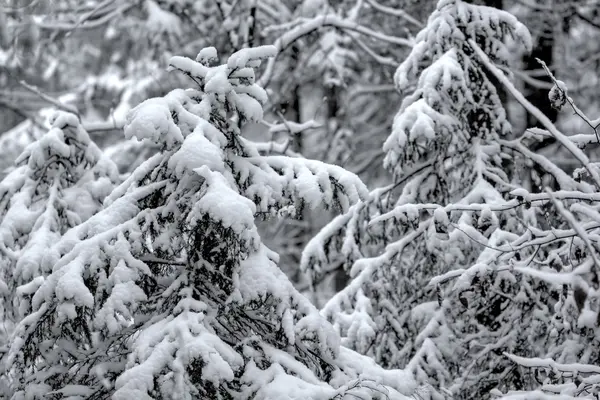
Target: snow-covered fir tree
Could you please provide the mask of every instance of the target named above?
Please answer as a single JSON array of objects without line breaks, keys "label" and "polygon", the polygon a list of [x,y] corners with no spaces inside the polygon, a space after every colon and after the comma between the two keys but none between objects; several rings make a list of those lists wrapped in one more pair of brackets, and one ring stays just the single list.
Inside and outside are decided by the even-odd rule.
[{"label": "snow-covered fir tree", "polygon": [[118,182],[117,168],[90,139],[75,115],[61,111],[55,113],[50,119],[51,129],[38,140],[27,146],[16,162],[17,166],[0,184],[0,316],[2,320],[1,341],[2,353],[6,353],[9,338],[15,324],[31,311],[31,296],[52,270],[52,263],[46,257],[50,248],[58,241],[67,230],[88,219],[100,209],[103,201]]},{"label": "snow-covered fir tree", "polygon": [[521,229],[519,221],[527,217],[527,210],[495,209],[494,204],[503,204],[511,191],[517,189],[518,169],[511,156],[499,144],[500,139],[510,137],[511,127],[489,72],[476,52],[480,47],[495,64],[505,67],[511,59],[507,39],[512,38],[529,50],[531,45],[528,30],[508,13],[492,8],[468,4],[459,0],[440,0],[426,27],[417,35],[414,49],[395,74],[395,85],[407,95],[395,119],[392,131],[384,146],[386,154],[384,165],[394,176],[394,184],[373,191],[368,201],[357,204],[347,213],[338,217],[309,243],[303,256],[303,267],[315,278],[337,263],[344,262],[354,280],[327,303],[323,311],[343,337],[343,343],[388,367],[407,368],[419,382],[429,385],[433,399],[443,399],[451,395],[456,399],[485,398],[492,387],[511,384],[510,372],[500,368],[489,373],[496,367],[498,348],[506,348],[506,342],[488,346],[486,342],[512,326],[502,308],[510,294],[510,276],[477,274],[493,261],[497,254],[486,251],[513,238],[509,233]]},{"label": "snow-covered fir tree", "polygon": [[48,395],[67,399],[312,399],[404,399],[415,390],[414,379],[398,370],[384,371],[372,360],[341,346],[339,336],[308,300],[298,293],[277,266],[277,255],[263,245],[255,224],[256,217],[271,217],[308,207],[336,207],[344,211],[369,194],[357,176],[335,166],[301,158],[260,155],[257,145],[240,135],[240,128],[248,121],[261,121],[266,92],[255,83],[255,70],[263,59],[275,55],[273,46],[243,49],[230,56],[225,65],[215,65],[216,49],[204,48],[195,60],[174,56],[169,67],[188,76],[194,84],[194,89],[172,91],[166,96],[145,101],[129,113],[124,135],[154,142],[161,150],[138,167],[105,201],[105,208],[71,230],[47,253],[53,270],[32,298],[32,311],[17,327],[8,356],[10,388],[13,399],[40,399]]}]

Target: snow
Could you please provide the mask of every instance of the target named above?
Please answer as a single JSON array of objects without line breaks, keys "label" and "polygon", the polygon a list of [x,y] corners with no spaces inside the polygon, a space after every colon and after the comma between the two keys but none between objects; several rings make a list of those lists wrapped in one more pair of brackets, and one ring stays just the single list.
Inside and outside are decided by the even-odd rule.
[{"label": "snow", "polygon": [[[279,182],[285,192],[290,192],[306,202],[312,210],[324,204],[328,206],[335,205],[337,201],[344,212],[353,204],[368,197],[368,190],[362,181],[354,174],[338,166],[330,165],[314,160],[299,159],[282,156],[265,156],[259,158],[248,159],[261,167],[263,163],[278,173],[281,177],[275,179],[263,174],[253,176],[257,179],[249,189],[250,193],[254,190],[262,190],[262,180],[258,180],[259,176],[272,182]],[[342,190],[338,190],[340,186]]]},{"label": "snow", "polygon": [[171,148],[183,142],[183,136],[179,128],[174,122],[172,116],[173,109],[175,105],[165,98],[154,98],[145,101],[131,110],[127,116],[127,120],[124,129],[125,137],[128,139],[134,137],[140,140],[148,139],[157,144],[164,144],[167,148]]},{"label": "snow", "polygon": [[[195,205],[192,218],[189,222],[193,225],[196,217],[206,214],[212,219],[219,222],[225,228],[231,228],[236,234],[252,240],[257,234],[254,224],[254,215],[256,212],[256,206],[252,201],[240,195],[219,172],[212,171],[207,165],[194,169],[194,171],[206,180],[207,191]],[[227,202],[222,201],[227,198]]]},{"label": "snow", "polygon": [[205,92],[224,95],[232,90],[232,86],[229,79],[225,66],[218,66],[220,67],[213,68],[208,71],[205,78],[206,82],[204,88]]},{"label": "snow", "polygon": [[[235,89],[236,93],[240,94],[246,94],[255,99],[258,103],[263,104],[267,102],[268,98],[267,92],[259,86],[255,84],[251,85],[236,85]],[[237,79],[240,71],[236,72],[237,73],[232,73],[232,77]],[[251,76],[251,81],[254,82],[254,73]],[[248,68],[244,70],[249,70]]]},{"label": "snow", "polygon": [[181,177],[184,173],[193,171],[194,169],[199,168],[203,165],[214,171],[222,171],[224,164],[223,158],[224,156],[222,149],[209,141],[204,135],[204,130],[212,126],[205,122],[204,124],[198,125],[192,133],[186,137],[182,145],[170,158],[167,166],[174,171],[177,177]]},{"label": "snow", "polygon": [[370,344],[376,336],[377,332],[376,333],[377,326],[371,317],[373,310],[370,299],[364,295],[362,289],[358,289],[355,294],[355,301],[354,310],[352,314],[352,319],[344,339],[344,343],[356,343],[355,347],[362,354],[366,353]]},{"label": "snow", "polygon": [[2,239],[6,245],[11,246],[18,237],[31,231],[36,220],[40,213],[40,211],[29,209],[33,195],[33,187],[29,185],[18,193],[13,194],[10,198],[10,207],[4,215],[0,224],[0,231],[2,234]]},{"label": "snow", "polygon": [[234,53],[228,58],[227,65],[228,69],[236,69],[244,67],[248,64],[249,61],[266,59],[277,55],[277,48],[272,45],[261,46],[252,48],[248,48],[242,49]]},{"label": "snow", "polygon": [[577,327],[581,329],[586,328],[594,329],[597,325],[598,311],[595,311],[588,308],[584,308],[581,312],[577,321]]},{"label": "snow", "polygon": [[94,303],[93,296],[83,281],[83,272],[84,264],[83,259],[78,257],[72,260],[64,262],[66,265],[61,268],[60,264],[55,267],[56,274],[52,274],[42,286],[36,296],[40,293],[46,293],[46,285],[55,285],[53,290],[59,303],[63,301],[68,302],[73,301],[74,305],[92,308]]},{"label": "snow", "polygon": [[36,276],[35,278],[31,280],[27,283],[18,287],[16,291],[17,296],[25,296],[34,294],[44,281],[44,277],[42,276]]},{"label": "snow", "polygon": [[292,311],[290,309],[286,309],[283,313],[281,320],[281,326],[283,330],[287,340],[289,344],[294,345],[295,343],[295,338],[294,323]]},{"label": "snow", "polygon": [[261,103],[253,97],[245,93],[241,93],[236,95],[235,101],[238,110],[248,121],[259,122],[263,119],[263,109]]},{"label": "snow", "polygon": [[[371,315],[380,306],[361,287],[383,262],[391,262],[427,229],[426,221],[411,235],[390,244],[383,256],[370,259],[354,270],[353,296],[339,295],[356,310],[334,326],[291,283],[278,266],[279,256],[262,244],[255,220],[261,210],[287,210],[305,204],[313,208],[337,205],[343,210],[366,210],[364,201],[371,198],[366,186],[356,175],[336,166],[297,157],[261,156],[252,141],[241,140],[238,123],[262,120],[266,92],[254,83],[254,70],[260,60],[276,55],[276,46],[267,46],[241,50],[229,57],[227,65],[212,67],[188,59],[172,58],[172,68],[199,75],[198,87],[189,91],[175,90],[164,97],[147,100],[128,112],[124,129],[125,137],[152,141],[160,147],[156,156],[141,164],[110,196],[114,168],[91,143],[84,152],[86,160],[98,161],[95,166],[82,166],[79,183],[47,203],[52,205],[22,219],[37,230],[19,265],[33,281],[19,286],[18,295],[32,296],[30,313],[19,323],[10,357],[20,362],[29,343],[57,343],[40,349],[34,362],[16,378],[14,382],[35,381],[48,371],[55,371],[58,381],[74,383],[60,388],[65,396],[85,396],[103,386],[115,400],[150,399],[158,396],[190,400],[200,396],[195,378],[220,390],[240,391],[240,398],[275,399],[326,399],[341,397],[407,399],[418,386],[408,371],[382,369],[372,360],[342,346],[338,329],[357,341],[363,351],[377,335],[378,318]],[[73,147],[64,146],[71,136],[86,143],[86,133],[72,115],[62,115],[53,120],[56,125],[37,145],[28,161],[39,168],[50,150],[62,157],[73,157]],[[225,260],[197,260],[196,248],[190,247],[195,235],[215,234],[213,238],[240,248],[239,254],[225,253]],[[432,140],[440,133],[435,113],[416,115],[407,135]],[[146,0],[150,22],[160,30],[178,29],[169,25],[176,21],[154,1]],[[64,210],[55,205],[81,201],[87,204],[63,212],[71,225],[66,232],[58,232],[57,215]],[[29,211],[30,186],[24,186],[13,212]],[[233,312],[245,313],[243,340],[229,318]],[[218,56],[214,47],[199,52],[198,59],[208,64]],[[344,251],[358,257],[362,250],[345,237]],[[434,210],[434,220],[449,223],[445,209]],[[335,303],[324,314],[345,311],[343,305]],[[223,281],[232,284],[227,289],[209,273],[222,274]],[[425,352],[434,353],[431,339],[424,337]],[[16,225],[1,239],[17,239]],[[363,233],[355,226],[345,233],[351,237]],[[349,221],[357,226],[363,222],[350,214]],[[22,222],[10,214],[3,222]],[[86,364],[72,355],[85,354]],[[9,184],[28,182],[11,177]],[[418,309],[416,317],[424,317],[426,310]],[[317,255],[325,260],[326,250]],[[419,210],[409,208],[412,217]]]},{"label": "snow", "polygon": [[405,167],[400,167],[402,158],[409,143],[432,140],[435,138],[434,134],[454,130],[456,122],[451,116],[440,113],[431,108],[424,99],[420,99],[407,106],[404,112],[398,114],[394,119],[391,135],[386,140],[383,147],[383,151],[387,153],[384,162],[384,166],[388,168],[393,165],[396,171],[401,172]]},{"label": "snow", "polygon": [[[8,332],[17,335],[31,323],[35,325],[47,308],[44,301],[56,296],[65,301],[56,303],[55,315],[57,323],[77,317],[77,306],[91,307],[94,301],[73,264],[66,269],[61,277],[51,274],[60,258],[61,248],[65,243],[69,229],[78,226],[99,211],[104,197],[112,188],[118,179],[116,166],[104,157],[96,145],[90,141],[77,116],[59,110],[50,115],[50,129],[36,141],[27,146],[17,161],[25,164],[13,171],[21,177],[10,174],[0,185],[0,193],[10,196],[10,200],[3,204],[0,228],[3,252],[11,258],[1,260],[6,271],[2,272],[2,278],[6,280],[7,298],[12,297],[12,302],[1,305],[7,316],[7,323],[17,325]],[[16,345],[15,351],[19,351],[20,345]],[[82,259],[76,258],[75,265]]]},{"label": "snow", "polygon": [[[135,201],[152,191],[148,190],[146,191],[140,191],[123,197],[116,200],[110,204],[110,208],[103,209],[90,218],[87,223],[73,228],[65,233],[60,243],[68,247],[70,243],[75,243],[84,238],[93,236],[107,231],[112,227],[117,226],[131,219],[141,211]],[[150,189],[158,189],[162,185],[155,185]]]},{"label": "snow", "polygon": [[[76,128],[81,124],[77,116],[71,113],[60,111],[55,111],[50,117],[49,122],[53,128],[57,128],[62,130],[68,127],[72,127]],[[76,137],[77,140],[81,141],[81,137]]]},{"label": "snow", "polygon": [[[501,165],[511,156],[502,149],[507,143],[500,138],[512,132],[502,105],[490,81],[479,78],[487,73],[468,51],[469,39],[477,39],[497,63],[504,64],[510,56],[504,38],[513,35],[527,43],[528,32],[508,13],[457,1],[440,1],[426,28],[419,33],[411,53],[398,68],[394,77],[396,85],[405,97],[393,123],[392,132],[384,144],[384,165],[393,175],[392,185],[371,194],[366,206],[353,208],[351,214],[338,217],[309,243],[302,259],[302,268],[318,276],[328,266],[352,266],[349,270],[352,281],[326,304],[322,311],[341,335],[343,344],[368,355],[389,366],[404,366],[428,392],[424,396],[441,399],[451,394],[472,395],[490,375],[499,380],[497,373],[480,368],[472,372],[470,365],[495,362],[495,357],[487,355],[495,342],[508,341],[501,346],[515,346],[512,336],[505,334],[513,318],[521,317],[523,311],[511,303],[506,315],[498,311],[499,328],[491,328],[479,320],[479,308],[498,295],[513,296],[507,287],[528,280],[506,263],[516,252],[527,257],[540,245],[554,241],[549,232],[537,242],[525,241],[522,207],[517,200],[506,200],[503,193],[517,186]],[[457,296],[464,288],[475,293],[476,305],[460,307]],[[462,353],[461,345],[471,343],[489,347],[480,359],[475,351]],[[538,333],[532,333],[526,340],[535,341]],[[567,239],[567,231],[554,232]],[[481,116],[481,123],[473,120],[473,115]],[[530,263],[532,271],[538,268],[537,263]],[[415,386],[409,393],[418,397]]]},{"label": "snow", "polygon": [[[388,395],[390,399],[401,400],[407,400],[409,395],[414,392],[417,386],[415,380],[408,371],[397,369],[382,369],[372,358],[361,355],[345,347],[341,347],[338,359],[339,364],[344,372],[351,376],[361,379],[374,381],[388,388]],[[334,378],[333,384],[336,383]]]},{"label": "snow", "polygon": [[[302,272],[311,272],[311,275],[320,275],[323,271],[321,265],[328,263],[328,258],[325,250],[326,246],[325,242],[331,237],[335,236],[338,232],[344,228],[352,218],[358,214],[358,211],[364,207],[364,202],[357,202],[344,213],[335,217],[335,218],[315,235],[310,240],[306,245],[302,253],[300,268]],[[348,248],[352,244],[346,244]],[[346,240],[351,241],[350,237]]]},{"label": "snow", "polygon": [[199,79],[200,89],[207,94],[200,103],[189,107],[189,110],[193,110],[196,114],[206,119],[210,119],[210,114],[218,103],[228,102],[240,115],[244,121],[251,121],[260,122],[263,118],[262,104],[267,101],[266,91],[254,83],[255,75],[253,68],[258,66],[257,60],[270,57],[275,54],[273,46],[264,46],[256,48],[247,48],[240,50],[229,57],[227,65],[221,65],[213,67],[207,67],[210,61],[216,59],[217,54],[215,48],[208,48],[201,51],[198,56],[196,61],[182,57],[173,57],[170,61],[170,68],[180,70]]},{"label": "snow", "polygon": [[48,249],[52,247],[60,238],[60,227],[58,226],[58,215],[51,202],[49,206],[41,216],[37,220],[34,226],[28,242],[17,262],[15,266],[14,276],[23,282],[28,282],[44,273],[50,272],[43,269],[43,259]]},{"label": "snow", "polygon": [[333,360],[339,356],[341,340],[339,336],[335,331],[330,323],[316,311],[310,310],[311,312],[299,319],[295,328],[297,341],[303,341],[306,343],[312,343],[311,347],[316,348],[318,354],[326,360]]},{"label": "snow", "polygon": [[205,306],[192,310],[183,305],[175,308],[181,312],[177,315],[168,316],[144,328],[134,341],[134,351],[130,357],[130,366],[116,381],[116,391],[113,398],[130,400],[130,396],[149,399],[154,386],[154,379],[166,369],[173,372],[164,376],[172,382],[172,390],[170,394],[176,398],[191,399],[190,394],[187,390],[182,375],[186,373],[184,367],[196,359],[202,360],[204,365],[199,373],[202,378],[218,386],[224,381],[234,380],[234,372],[233,368],[238,369],[243,363],[242,358],[228,345],[215,335],[206,330],[202,324],[204,317],[201,310]]},{"label": "snow", "polygon": [[304,380],[291,375],[286,374],[281,367],[276,365],[269,368],[274,376],[270,382],[265,382],[260,387],[254,398],[258,400],[324,400],[332,398],[337,393],[332,387],[315,387],[315,384],[309,383]]},{"label": "snow", "polygon": [[39,140],[28,145],[23,152],[15,161],[17,165],[22,163],[26,159],[30,169],[39,169],[55,154],[63,158],[69,158],[71,149],[68,145],[64,143],[65,138],[62,130],[57,128],[53,128]]},{"label": "snow", "polygon": [[600,374],[600,367],[594,365],[573,363],[574,364],[564,364],[558,363],[551,359],[547,358],[544,359],[535,357],[529,358],[522,357],[507,353],[503,354],[514,362],[520,365],[525,366],[530,368],[541,367],[553,369],[558,372],[561,371],[575,373],[579,372],[584,373],[593,373]]},{"label": "snow", "polygon": [[179,36],[181,33],[181,20],[174,14],[164,10],[153,0],[145,0],[145,4],[148,15],[146,22],[147,26],[151,31],[160,32],[160,33],[165,32]]},{"label": "snow", "polygon": [[570,395],[553,394],[540,390],[532,390],[525,392],[511,392],[496,398],[499,400],[573,400],[576,398]]},{"label": "snow", "polygon": [[218,55],[217,51],[215,47],[206,47],[201,50],[198,54],[195,60],[205,65],[211,62],[218,61]]},{"label": "snow", "polygon": [[566,84],[562,81],[556,80],[555,84],[554,84],[549,92],[548,97],[550,101],[553,108],[560,110],[564,105],[567,101],[568,92]]},{"label": "snow", "polygon": [[8,173],[0,183],[0,193],[3,197],[10,193],[14,193],[19,190],[19,188],[23,186],[27,178],[27,166],[20,166]]},{"label": "snow", "polygon": [[[283,272],[277,267],[273,261],[269,250],[266,246],[262,245],[259,249],[251,254],[244,260],[240,262],[239,283],[238,287],[240,298],[243,302],[248,302],[262,298],[268,294],[270,294],[279,299],[285,299],[289,294],[293,287]],[[296,335],[289,334],[288,338]]]},{"label": "snow", "polygon": [[[163,154],[158,153],[144,161],[141,165],[132,172],[127,179],[114,189],[110,195],[105,198],[105,206],[108,206],[119,199],[124,196],[134,183],[151,173],[152,170],[158,166],[163,159]],[[122,204],[127,204],[122,201],[121,199]]]},{"label": "snow", "polygon": [[187,73],[195,77],[205,78],[209,70],[206,66],[199,63],[189,58],[180,56],[175,56],[170,59],[169,64],[169,70],[178,69]]},{"label": "snow", "polygon": [[434,222],[444,227],[448,226],[450,224],[449,220],[448,215],[444,209],[440,208],[436,208],[433,214]]},{"label": "snow", "polygon": [[[119,332],[124,328],[130,325],[130,320],[133,316],[132,311],[136,311],[134,306],[130,311],[129,306],[134,305],[147,300],[145,293],[132,280],[119,282],[122,277],[114,277],[115,282],[110,290],[110,295],[96,315],[95,322],[96,327],[101,329],[106,328],[108,335],[113,335]],[[123,261],[121,260],[118,265],[122,265]]]},{"label": "snow", "polygon": [[66,397],[73,398],[84,398],[92,395],[93,391],[87,386],[81,385],[67,385],[59,390],[47,393],[48,394],[61,394]]}]

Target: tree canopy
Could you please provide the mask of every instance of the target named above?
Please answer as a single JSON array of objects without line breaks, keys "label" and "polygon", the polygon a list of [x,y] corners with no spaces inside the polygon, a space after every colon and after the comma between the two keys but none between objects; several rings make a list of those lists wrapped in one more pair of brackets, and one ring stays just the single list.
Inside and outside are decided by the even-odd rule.
[{"label": "tree canopy", "polygon": [[600,235],[600,160],[595,154],[599,141],[597,47],[600,25],[597,1],[496,0],[419,2],[412,0],[211,0],[77,1],[63,0],[6,0],[0,4],[0,395],[11,400],[61,399],[420,399],[592,399],[600,396]]}]

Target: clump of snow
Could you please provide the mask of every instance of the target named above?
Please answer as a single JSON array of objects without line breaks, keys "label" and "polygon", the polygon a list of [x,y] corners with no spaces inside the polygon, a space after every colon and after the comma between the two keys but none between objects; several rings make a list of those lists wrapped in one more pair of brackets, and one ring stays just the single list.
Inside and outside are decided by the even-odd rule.
[{"label": "clump of snow", "polygon": [[227,67],[231,69],[235,69],[245,67],[250,61],[257,60],[268,59],[266,58],[274,57],[277,53],[277,47],[271,45],[258,46],[260,47],[248,48],[242,49],[238,51],[230,56],[227,63]]},{"label": "clump of snow", "polygon": [[177,124],[173,121],[172,112],[172,108],[166,98],[154,98],[145,101],[131,110],[127,116],[127,121],[124,129],[125,137],[129,139],[135,137],[139,140],[147,139],[158,144],[163,144],[169,149],[183,142],[183,136]]},{"label": "clump of snow", "polygon": [[[230,228],[238,235],[251,239],[257,235],[256,228],[254,225],[254,217],[256,210],[255,204],[250,200],[240,195],[220,173],[211,170],[207,165],[194,169],[194,171],[206,180],[206,192],[195,205],[193,215],[194,215],[189,222],[193,224],[197,216],[204,215],[208,215],[212,220],[217,221],[225,228]],[[227,198],[227,202],[223,201]]]},{"label": "clump of snow", "polygon": [[177,152],[170,157],[168,164],[169,168],[174,170],[176,176],[181,177],[184,172],[191,172],[195,169],[205,166],[214,171],[222,171],[224,164],[223,157],[224,157],[222,149],[209,141],[204,135],[203,126],[199,125],[193,132],[185,138],[185,140]]},{"label": "clump of snow", "polygon": [[[325,384],[317,385],[291,375],[286,374],[282,368],[276,364],[269,368],[268,372],[273,375],[272,380],[263,382],[255,397],[259,399],[302,400],[322,400],[332,398],[336,395],[336,390]],[[245,377],[256,385],[257,378],[262,380],[261,375],[257,373],[253,378],[252,375]]]},{"label": "clump of snow", "polygon": [[215,47],[206,47],[201,50],[198,54],[196,58],[196,60],[204,65],[209,65],[213,63],[218,61],[218,55],[217,51]]},{"label": "clump of snow", "polygon": [[169,64],[169,70],[178,69],[187,73],[195,77],[205,78],[209,70],[209,68],[204,65],[189,58],[180,56],[175,56],[170,59]]}]

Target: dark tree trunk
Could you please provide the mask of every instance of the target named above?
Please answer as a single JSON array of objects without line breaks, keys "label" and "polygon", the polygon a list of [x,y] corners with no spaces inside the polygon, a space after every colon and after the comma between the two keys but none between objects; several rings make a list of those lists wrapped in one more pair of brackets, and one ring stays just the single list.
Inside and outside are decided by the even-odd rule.
[{"label": "dark tree trunk", "polygon": [[[488,73],[488,77],[496,89],[501,101],[505,108],[508,115],[508,108],[506,107],[507,97],[506,92],[500,83],[495,77]],[[498,8],[496,9],[502,10],[504,6],[504,0],[464,0],[465,2],[473,4],[481,5],[489,7]]]},{"label": "dark tree trunk", "polygon": [[[545,25],[536,42],[530,55],[524,56],[525,71],[538,70],[542,67],[536,59],[537,58],[543,60],[547,65],[552,66],[553,62],[554,38],[553,28],[547,24],[543,24]],[[556,110],[552,108],[548,97],[548,90],[536,88],[525,82],[526,99],[532,103],[536,107],[553,122],[556,121],[558,114]],[[527,123],[528,127],[541,127],[539,121],[528,113]],[[551,79],[545,75],[540,76],[536,76],[536,79],[545,82],[551,82]]]},{"label": "dark tree trunk", "polygon": [[[508,116],[508,108],[506,107],[507,103],[507,96],[506,92],[500,83],[495,77],[491,76],[490,79],[496,88],[501,101],[505,108]],[[502,10],[504,6],[504,0],[483,0],[484,5],[489,7],[493,7]]]}]

